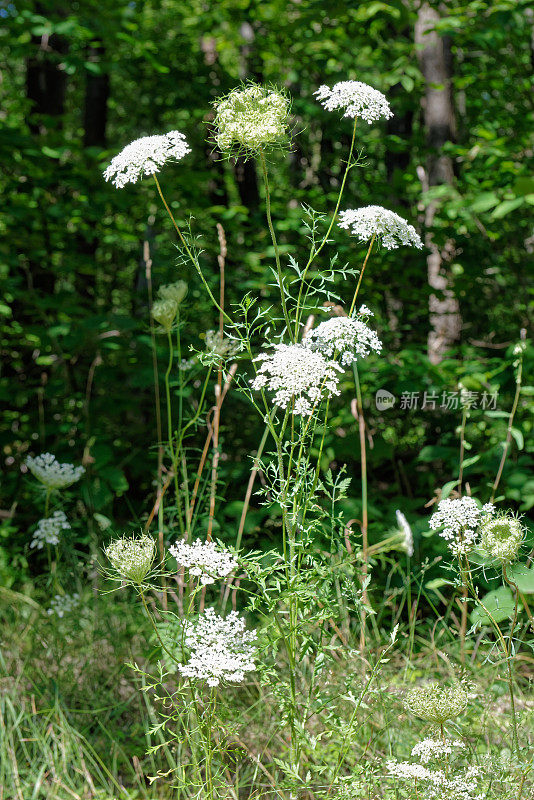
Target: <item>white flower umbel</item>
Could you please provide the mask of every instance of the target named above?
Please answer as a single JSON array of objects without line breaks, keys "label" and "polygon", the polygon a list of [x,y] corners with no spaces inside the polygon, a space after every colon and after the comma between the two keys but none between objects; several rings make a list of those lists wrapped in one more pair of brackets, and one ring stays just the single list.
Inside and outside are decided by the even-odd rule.
[{"label": "white flower umbel", "polygon": [[50,606],[47,610],[47,614],[50,616],[54,614],[61,618],[66,614],[70,613],[71,611],[79,605],[79,595],[75,593],[71,595],[64,595],[56,594],[52,600]]},{"label": "white flower umbel", "polygon": [[478,536],[478,526],[485,519],[492,516],[495,510],[493,504],[486,504],[480,509],[475,500],[470,497],[464,497],[457,499],[445,499],[439,502],[438,509],[431,517],[429,523],[431,529],[435,530],[443,528],[439,535],[447,541],[449,548],[454,555],[460,556],[469,553],[475,546]]},{"label": "white flower umbel", "polygon": [[111,162],[103,174],[106,181],[111,180],[116,188],[122,188],[128,183],[136,183],[140,178],[156,174],[167,161],[178,161],[191,151],[183,134],[177,131],[172,131],[163,135],[154,135],[137,139],[125,147]]},{"label": "white flower umbel", "polygon": [[215,357],[228,359],[236,355],[240,348],[240,343],[221,334],[221,331],[208,330],[205,336],[206,350],[208,354]]},{"label": "white flower umbel", "polygon": [[141,584],[150,572],[156,553],[156,546],[154,540],[146,534],[129,537],[125,536],[112,541],[105,549],[105,553],[115,571],[121,579],[129,580],[136,584]]},{"label": "white flower umbel", "polygon": [[216,143],[222,151],[241,151],[255,153],[272,146],[283,144],[287,137],[287,127],[290,102],[281,92],[252,83],[241,88],[233,90],[230,94],[215,103],[216,115],[214,122]]},{"label": "white flower umbel", "polygon": [[338,226],[343,229],[347,229],[362,242],[369,242],[373,236],[388,250],[396,249],[402,245],[413,246],[419,249],[423,248],[423,242],[413,226],[409,224],[406,220],[394,212],[380,206],[372,205],[356,209],[350,209],[340,212]]},{"label": "white flower umbel", "polygon": [[294,400],[293,414],[311,415],[314,406],[322,397],[340,394],[338,373],[342,372],[342,368],[335,362],[327,359],[319,352],[315,352],[304,344],[279,344],[274,346],[274,353],[261,353],[255,360],[263,362],[259,368],[257,376],[251,383],[253,389],[258,390],[264,388],[275,393],[273,403],[284,409]]},{"label": "white flower umbel", "polygon": [[399,528],[404,537],[403,544],[405,550],[408,556],[412,557],[414,552],[413,541],[413,535],[412,530],[404,514],[400,510],[396,510],[396,517]]},{"label": "white flower umbel", "polygon": [[349,366],[358,358],[365,358],[372,352],[380,353],[382,345],[375,331],[370,328],[363,319],[362,309],[366,312],[365,317],[369,314],[368,309],[363,307],[355,317],[334,317],[320,323],[316,328],[311,330],[304,340],[305,346],[318,351],[329,357],[333,357],[336,352],[340,355],[342,364]]},{"label": "white flower umbel", "polygon": [[59,543],[61,531],[72,529],[63,511],[56,511],[50,517],[41,519],[38,523],[37,527],[33,535],[32,541],[30,545],[31,548],[43,549],[46,544],[55,546]]},{"label": "white flower umbel", "polygon": [[184,622],[184,644],[190,653],[188,662],[177,667],[181,674],[186,677],[207,681],[208,685],[214,687],[225,681],[236,683],[243,681],[245,673],[255,670],[254,657],[255,648],[252,643],[256,638],[255,631],[245,631],[245,621],[234,610],[225,618],[218,616],[212,608],[207,608],[205,612],[199,616],[196,622]]},{"label": "white flower umbel", "polygon": [[438,740],[427,738],[417,743],[412,750],[411,755],[419,759],[422,764],[426,764],[431,760],[446,760],[448,756],[452,755],[455,748],[465,748],[465,745],[460,741],[454,741],[446,738]]},{"label": "white flower umbel", "polygon": [[191,544],[181,540],[169,548],[169,552],[176,559],[178,566],[188,569],[191,575],[199,577],[202,585],[213,584],[217,578],[223,578],[230,574],[238,565],[237,561],[228,550],[217,546],[214,542],[203,542],[199,539]]},{"label": "white flower umbel", "polygon": [[337,83],[331,88],[325,85],[320,86],[314,93],[319,101],[327,111],[333,111],[339,109],[344,109],[344,117],[361,118],[369,124],[382,118],[388,119],[393,116],[387,98],[379,91],[364,83],[357,81],[343,81]]},{"label": "white flower umbel", "polygon": [[479,548],[489,555],[504,564],[511,563],[517,559],[520,548],[525,536],[525,530],[518,518],[510,514],[501,514],[494,518],[489,516],[483,519],[480,526]]},{"label": "white flower umbel", "polygon": [[419,764],[415,764],[407,762],[400,762],[388,761],[387,768],[390,775],[403,779],[414,780],[414,779],[431,781],[435,783],[441,783],[444,779],[444,774],[440,771],[436,772],[432,772],[427,768]]},{"label": "white flower umbel", "polygon": [[26,460],[26,464],[34,476],[49,490],[65,488],[71,485],[79,480],[86,470],[81,466],[76,467],[69,463],[59,463],[53,454],[45,453],[34,458],[29,456]]}]

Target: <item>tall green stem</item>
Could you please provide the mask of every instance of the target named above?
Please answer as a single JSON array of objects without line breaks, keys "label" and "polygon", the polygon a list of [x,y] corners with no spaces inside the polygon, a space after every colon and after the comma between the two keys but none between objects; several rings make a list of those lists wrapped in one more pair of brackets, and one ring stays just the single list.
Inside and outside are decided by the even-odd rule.
[{"label": "tall green stem", "polygon": [[188,256],[195,267],[207,291],[210,298],[215,306],[228,322],[233,322],[230,318],[220,307],[206,281],[201,269],[198,259],[189,246],[171,211],[163,194],[157,176],[153,175],[157,188],[158,192],[170,219]]},{"label": "tall green stem", "polygon": [[353,128],[351,143],[345,169],[336,204],[328,229],[319,246],[310,253],[309,259],[304,269],[298,295],[294,338],[296,342],[298,330],[302,316],[301,301],[307,275],[312,263],[328,241],[329,236],[338,214],[339,208],[348,174],[352,166],[351,161],[354,149],[357,119],[355,117]]},{"label": "tall green stem", "polygon": [[[362,539],[362,556],[363,564],[362,573],[363,583],[365,584],[368,572],[368,497],[367,474],[366,444],[365,439],[366,434],[365,429],[365,422],[363,414],[363,410],[361,389],[356,362],[353,362],[353,372],[356,391],[356,400],[358,420],[360,444],[361,464],[361,481],[362,515],[361,525]],[[366,611],[363,607],[361,617],[361,626],[360,645],[363,654],[365,648],[366,620]],[[362,596],[364,604],[368,603],[367,589],[364,587]]]},{"label": "tall green stem", "polygon": [[280,258],[280,253],[272,220],[271,213],[271,207],[270,190],[266,162],[264,153],[260,150],[260,160],[265,190],[266,210],[267,220],[275,254],[275,258],[283,313],[288,332],[291,335],[291,327],[286,302]]}]

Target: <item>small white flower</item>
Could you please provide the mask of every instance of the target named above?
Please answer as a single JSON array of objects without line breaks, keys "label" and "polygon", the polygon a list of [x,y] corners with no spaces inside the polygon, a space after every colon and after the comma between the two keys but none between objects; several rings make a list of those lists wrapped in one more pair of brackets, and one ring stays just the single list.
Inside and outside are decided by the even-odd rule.
[{"label": "small white flower", "polygon": [[424,246],[415,228],[399,215],[380,206],[372,205],[356,209],[350,209],[340,212],[338,226],[343,229],[347,229],[362,242],[369,242],[373,236],[387,249],[396,249],[402,245],[413,246],[420,249]]},{"label": "small white flower", "polygon": [[233,610],[225,619],[216,614],[213,608],[207,608],[194,624],[185,620],[183,624],[184,639],[183,643],[190,652],[189,659],[186,664],[179,665],[178,669],[183,676],[207,681],[208,685],[214,687],[224,680],[235,683],[243,681],[245,673],[255,669],[254,658],[255,649],[252,643],[256,638],[255,631],[245,631],[245,621]]},{"label": "small white flower", "polygon": [[413,544],[413,535],[411,527],[403,513],[399,510],[396,510],[396,516],[399,527],[404,537],[403,545],[406,552],[409,557],[413,556],[414,549]]},{"label": "small white flower", "polygon": [[358,357],[365,358],[373,351],[379,353],[383,347],[376,333],[361,318],[365,309],[365,316],[370,314],[369,310],[363,305],[356,317],[334,317],[320,323],[316,328],[311,330],[304,340],[305,346],[320,352],[325,356],[333,357],[336,352],[341,356],[341,363],[347,366],[351,365]]},{"label": "small white flower", "polygon": [[327,359],[320,353],[312,350],[304,344],[275,344],[273,353],[262,353],[254,360],[263,362],[259,368],[256,378],[251,382],[252,388],[258,390],[264,388],[275,392],[273,404],[285,409],[293,398],[294,402],[293,414],[309,415],[318,401],[325,396],[339,395],[340,391],[338,384],[338,374],[342,369],[336,362]]},{"label": "small white flower", "polygon": [[135,183],[142,177],[152,175],[160,171],[161,167],[169,160],[178,161],[191,151],[183,134],[177,131],[171,131],[166,134],[143,137],[135,140],[125,147],[111,162],[103,174],[106,181],[112,180],[116,188],[122,188],[128,183]]},{"label": "small white flower", "polygon": [[33,535],[32,541],[30,545],[31,548],[43,549],[46,544],[56,546],[60,540],[60,534],[62,530],[70,530],[71,528],[63,511],[56,511],[50,517],[41,519],[38,523],[37,527]]},{"label": "small white flower", "polygon": [[437,740],[427,738],[417,743],[412,750],[411,756],[418,757],[423,764],[427,764],[432,759],[443,759],[453,753],[453,748],[465,748],[465,745],[460,741],[453,741],[449,739]]},{"label": "small white flower", "polygon": [[495,510],[493,504],[485,504],[481,510],[474,499],[470,497],[464,497],[457,499],[452,499],[447,498],[439,502],[438,509],[431,517],[429,523],[431,529],[443,528],[439,535],[447,541],[449,548],[454,555],[460,556],[469,553],[475,546],[478,535],[478,525],[487,517],[491,517]]},{"label": "small white flower", "polygon": [[51,601],[51,604],[46,613],[50,616],[54,614],[61,618],[66,614],[70,613],[71,611],[79,605],[79,595],[75,593],[71,595],[62,595],[56,594]]},{"label": "small white flower", "polygon": [[26,458],[26,464],[34,476],[48,489],[55,489],[66,488],[79,480],[86,470],[81,466],[75,467],[69,463],[59,463],[53,454],[45,453],[34,458],[30,457]]},{"label": "small white flower", "polygon": [[219,547],[213,542],[203,542],[199,538],[192,545],[180,540],[168,550],[180,566],[188,569],[191,575],[200,577],[200,582],[204,585],[213,584],[216,578],[223,578],[230,574],[238,565],[237,561],[228,550]]},{"label": "small white flower", "polygon": [[441,783],[445,777],[441,771],[433,772],[420,764],[414,764],[407,762],[398,762],[390,761],[386,763],[390,775],[403,779],[414,780],[414,779],[431,781],[434,783]]},{"label": "small white flower", "polygon": [[325,85],[320,86],[314,93],[319,101],[327,111],[332,111],[340,108],[344,109],[344,116],[352,118],[358,117],[364,120],[369,124],[382,118],[388,119],[394,115],[384,94],[368,85],[358,81],[343,81],[337,83],[331,88]]}]

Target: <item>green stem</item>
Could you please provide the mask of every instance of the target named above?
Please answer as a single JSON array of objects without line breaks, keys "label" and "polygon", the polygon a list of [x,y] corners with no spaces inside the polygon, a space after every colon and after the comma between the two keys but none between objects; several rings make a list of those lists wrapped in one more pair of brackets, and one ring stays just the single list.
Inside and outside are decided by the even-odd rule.
[{"label": "green stem", "polygon": [[[366,444],[365,439],[365,423],[363,413],[362,397],[357,365],[355,360],[352,365],[356,392],[356,399],[358,418],[360,444],[361,464],[361,481],[362,515],[361,527],[362,537],[362,559],[363,563],[362,574],[364,584],[368,573],[368,495],[367,472]],[[365,646],[365,638],[366,628],[365,621],[366,617],[365,608],[363,608],[361,618],[361,648],[363,653]],[[368,602],[367,590],[364,587],[362,596],[365,604]]]},{"label": "green stem", "polygon": [[519,400],[522,383],[522,370],[523,362],[521,357],[516,378],[516,389],[512,408],[509,417],[507,429],[506,439],[504,444],[504,448],[497,474],[492,489],[492,493],[490,498],[490,502],[493,503],[497,489],[499,485],[509,450],[512,436],[512,431],[513,423]]},{"label": "green stem", "polygon": [[350,308],[348,315],[350,317],[354,309],[366,266],[371,253],[372,248],[377,234],[373,234],[371,238],[367,253],[365,257],[363,265],[361,270],[353,299]]},{"label": "green stem", "polygon": [[260,160],[265,190],[266,208],[266,213],[268,225],[275,253],[275,258],[283,312],[288,332],[290,334],[291,328],[286,302],[280,258],[280,254],[275,232],[272,221],[271,212],[271,208],[270,191],[264,151],[260,151]]},{"label": "green stem", "polygon": [[198,259],[194,254],[189,246],[180,229],[166,201],[161,189],[157,176],[153,175],[157,188],[158,192],[168,214],[177,233],[182,244],[199,275],[207,291],[210,298],[215,306],[228,322],[233,322],[224,311],[216,300],[203,275]]},{"label": "green stem", "polygon": [[297,303],[297,314],[294,338],[296,342],[298,330],[302,316],[302,311],[300,305],[302,297],[302,293],[307,275],[311,265],[326,243],[337,216],[347,177],[351,167],[351,160],[355,142],[356,128],[357,119],[355,118],[353,129],[351,142],[345,170],[339,192],[336,205],[327,231],[318,248],[313,250],[306,265],[302,276]]}]

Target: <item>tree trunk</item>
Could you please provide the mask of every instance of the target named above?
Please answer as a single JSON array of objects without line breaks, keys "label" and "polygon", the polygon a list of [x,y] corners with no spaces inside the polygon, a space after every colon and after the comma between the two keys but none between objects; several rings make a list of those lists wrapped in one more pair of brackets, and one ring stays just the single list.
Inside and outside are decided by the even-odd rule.
[{"label": "tree trunk", "polygon": [[[451,86],[451,55],[450,42],[439,36],[434,28],[441,18],[436,8],[425,2],[419,8],[415,29],[415,42],[418,48],[418,55],[425,84],[425,95],[423,109],[427,145],[429,151],[426,168],[420,167],[418,171],[424,191],[434,186],[453,183],[454,175],[452,160],[443,151],[444,144],[455,139],[455,122]],[[451,287],[451,277],[446,264],[454,253],[454,242],[450,238],[440,247],[434,239],[433,226],[439,203],[434,201],[428,205],[425,215],[426,243],[429,253],[427,260],[428,282],[432,290],[429,299],[429,316],[428,353],[430,361],[435,364],[441,361],[445,352],[460,337],[461,320],[458,302]]]},{"label": "tree trunk", "polygon": [[[84,129],[84,147],[90,147],[94,146],[104,148],[106,144],[106,132],[109,91],[109,74],[103,70],[96,73],[87,71],[86,82],[83,125]],[[86,54],[87,62],[100,66],[105,56],[104,46],[99,42],[89,47]]]}]

